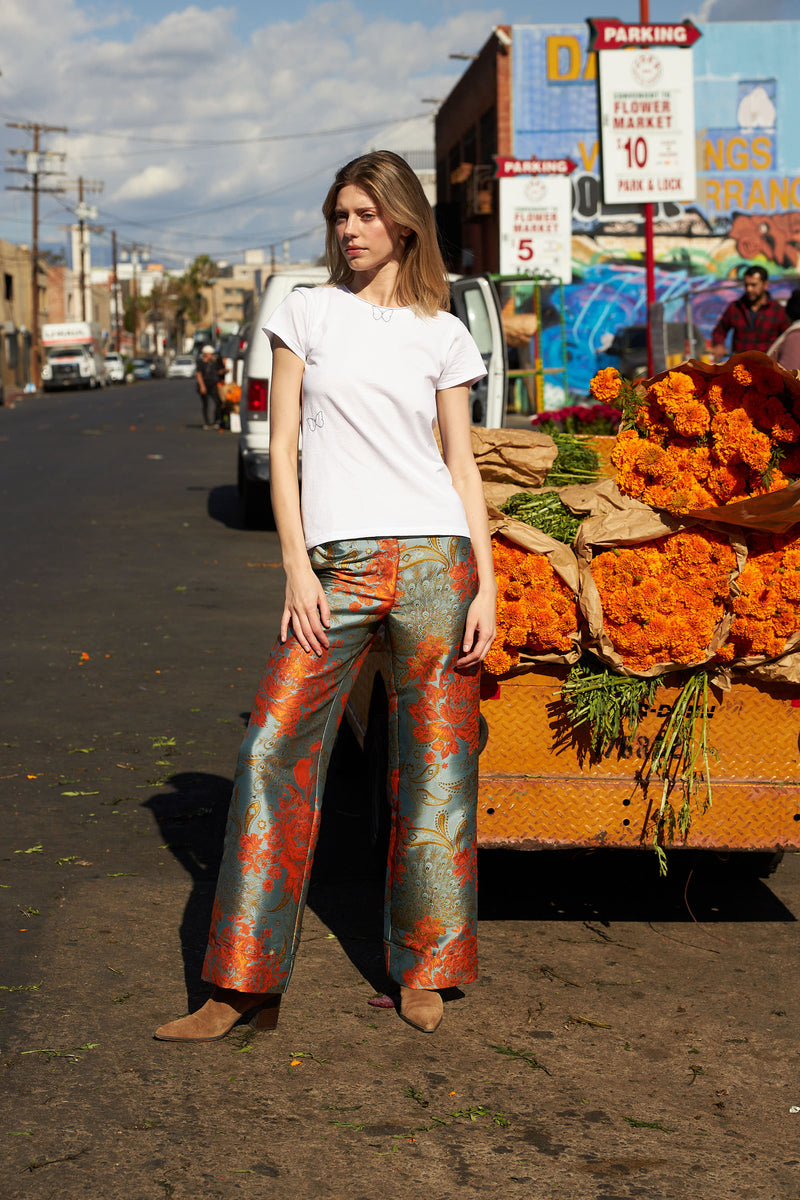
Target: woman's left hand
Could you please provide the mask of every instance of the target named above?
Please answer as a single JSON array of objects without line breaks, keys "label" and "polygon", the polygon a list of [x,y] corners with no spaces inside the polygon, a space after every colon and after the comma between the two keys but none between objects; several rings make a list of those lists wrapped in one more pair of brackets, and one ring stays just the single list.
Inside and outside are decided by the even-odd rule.
[{"label": "woman's left hand", "polygon": [[464,653],[456,660],[455,667],[460,670],[473,667],[484,659],[494,640],[496,633],[496,589],[485,592],[479,591],[468,610],[462,647]]}]

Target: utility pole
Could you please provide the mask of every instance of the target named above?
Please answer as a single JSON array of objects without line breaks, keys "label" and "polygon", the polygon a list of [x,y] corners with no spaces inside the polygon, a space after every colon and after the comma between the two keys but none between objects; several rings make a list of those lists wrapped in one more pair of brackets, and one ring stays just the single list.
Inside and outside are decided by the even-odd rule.
[{"label": "utility pole", "polygon": [[119,288],[117,274],[117,239],[116,230],[112,230],[111,236],[112,242],[112,288],[114,323],[114,334],[113,332],[115,350],[119,353],[121,342],[121,330],[119,298]]},{"label": "utility pole", "polygon": [[32,135],[32,149],[9,149],[10,154],[25,155],[26,163],[24,168],[6,167],[7,172],[31,176],[31,183],[21,187],[7,186],[6,190],[32,192],[31,297],[31,381],[38,390],[41,383],[41,358],[39,340],[39,244],[38,240],[39,218],[39,195],[63,192],[63,187],[41,188],[38,177],[64,173],[58,170],[48,170],[47,158],[63,159],[66,155],[61,152],[41,151],[40,138],[42,133],[67,133],[66,127],[57,127],[35,122],[22,123],[7,122],[6,127],[21,129]]},{"label": "utility pole", "polygon": [[122,260],[126,261],[130,258],[132,269],[132,291],[133,357],[136,357],[138,348],[138,268],[140,261],[149,261],[150,249],[149,245],[133,243],[119,253]]},{"label": "utility pole", "polygon": [[[81,304],[81,320],[86,321],[91,316],[87,311],[87,282],[86,259],[87,232],[103,232],[102,227],[87,225],[87,221],[97,220],[98,208],[85,202],[85,195],[102,192],[104,188],[103,180],[86,180],[80,175],[77,180],[67,185],[78,189],[78,203],[75,209],[75,214],[78,219],[78,231],[79,237],[77,249]],[[73,260],[73,271],[76,266]]]}]

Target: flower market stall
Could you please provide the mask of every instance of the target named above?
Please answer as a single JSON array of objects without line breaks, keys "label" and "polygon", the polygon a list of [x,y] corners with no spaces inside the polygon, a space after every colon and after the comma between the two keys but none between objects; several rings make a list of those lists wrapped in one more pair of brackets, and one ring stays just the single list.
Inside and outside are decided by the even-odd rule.
[{"label": "flower market stall", "polygon": [[[663,871],[669,847],[776,852],[800,843],[800,382],[762,355],[748,352],[716,367],[692,361],[634,387],[609,368],[597,374],[591,388],[603,414],[620,413],[617,437],[572,436],[565,422],[540,431],[473,429],[473,442],[490,516],[498,587],[498,637],[485,662],[482,681],[478,840],[483,847],[654,847]],[[387,680],[385,654],[370,653],[350,701],[351,722],[369,749],[386,720],[375,700]],[[383,787],[380,755],[372,754],[376,805]]]},{"label": "flower market stall", "polygon": [[[800,845],[800,712],[800,521],[800,383],[761,354],[735,356],[719,368],[691,362],[633,387],[608,368],[592,382],[597,400],[618,407],[622,420],[609,457],[615,477],[592,483],[587,463],[584,485],[558,488],[558,462],[539,488],[506,488],[496,476],[485,488],[492,521],[499,592],[499,637],[485,664],[483,713],[489,733],[481,764],[481,836],[483,844],[655,846],[663,868],[665,847],[682,845],[723,849],[776,849]],[[554,539],[577,564],[577,587],[567,561],[555,572],[550,544]]]}]

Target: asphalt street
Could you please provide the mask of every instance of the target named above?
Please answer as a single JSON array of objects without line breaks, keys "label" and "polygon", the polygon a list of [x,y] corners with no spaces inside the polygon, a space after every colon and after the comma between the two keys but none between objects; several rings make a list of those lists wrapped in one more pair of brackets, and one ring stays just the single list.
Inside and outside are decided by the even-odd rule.
[{"label": "asphalt street", "polygon": [[699,1196],[706,1200],[796,1200],[800,1195],[798,1046],[800,858],[790,854],[767,881],[710,856],[675,861],[663,883],[648,853],[484,853],[481,857],[481,981],[448,1003],[442,1029],[425,1037],[366,1001],[384,986],[380,949],[381,867],[369,848],[361,755],[345,730],[336,749],[299,962],[275,1034],[238,1031],[218,1044],[186,1047],[153,1042],[152,1028],[202,1001],[199,973],[235,756],[281,609],[282,578],[276,534],[240,527],[235,492],[236,438],[203,430],[194,384],[159,380],[106,391],[32,397],[0,411],[0,608],[4,632],[0,878],[0,1019],[3,1025],[0,1195],[8,1200],[257,1197],[359,1199],[487,1196],[521,1200],[623,1200]]}]

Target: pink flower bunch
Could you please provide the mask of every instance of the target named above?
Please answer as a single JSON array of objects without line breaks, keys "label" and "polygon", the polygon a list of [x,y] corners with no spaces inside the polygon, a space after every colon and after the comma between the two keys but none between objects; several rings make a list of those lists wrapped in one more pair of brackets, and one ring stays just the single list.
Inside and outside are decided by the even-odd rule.
[{"label": "pink flower bunch", "polygon": [[531,419],[531,426],[538,431],[548,433],[559,432],[607,435],[616,433],[622,414],[618,408],[606,403],[574,405],[534,415]]}]

